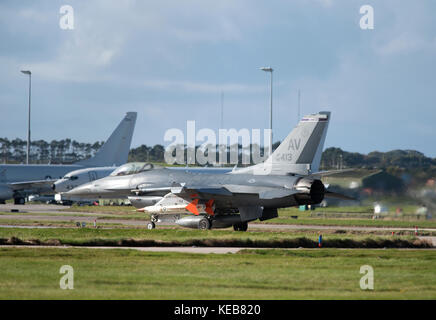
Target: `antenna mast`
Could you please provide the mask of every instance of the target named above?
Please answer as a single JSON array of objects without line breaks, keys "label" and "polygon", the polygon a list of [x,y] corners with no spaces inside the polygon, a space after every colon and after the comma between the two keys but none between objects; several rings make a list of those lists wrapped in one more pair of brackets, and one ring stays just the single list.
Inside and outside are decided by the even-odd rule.
[{"label": "antenna mast", "polygon": [[297,124],[300,120],[300,108],[301,96],[301,92],[299,88],[298,90],[298,115]]}]

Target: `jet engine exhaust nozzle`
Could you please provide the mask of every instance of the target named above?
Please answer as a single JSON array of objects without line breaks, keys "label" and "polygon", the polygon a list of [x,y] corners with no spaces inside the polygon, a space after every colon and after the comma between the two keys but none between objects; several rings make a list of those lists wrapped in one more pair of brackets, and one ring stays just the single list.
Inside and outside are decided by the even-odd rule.
[{"label": "jet engine exhaust nozzle", "polygon": [[324,198],[325,192],[325,187],[321,180],[315,180],[304,178],[298,181],[295,188],[300,192],[295,196],[300,205],[307,204],[317,204],[321,203]]}]

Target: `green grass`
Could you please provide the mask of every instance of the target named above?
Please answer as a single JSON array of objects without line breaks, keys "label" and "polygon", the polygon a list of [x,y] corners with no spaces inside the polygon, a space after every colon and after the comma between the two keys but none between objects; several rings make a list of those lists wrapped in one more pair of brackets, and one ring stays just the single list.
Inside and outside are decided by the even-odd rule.
[{"label": "green grass", "polygon": [[[380,227],[390,227],[413,228],[417,226],[420,228],[436,228],[436,220],[429,220],[410,218],[407,219],[390,215],[380,219],[359,218],[359,213],[367,215],[373,212],[372,207],[366,206],[355,206],[353,207],[338,207],[318,208],[312,211],[299,211],[298,208],[288,208],[279,210],[279,217],[274,219],[268,220],[262,223],[273,224],[285,224],[308,225],[345,226],[357,226]],[[355,214],[351,217],[344,216],[343,218],[334,217],[330,217],[328,213],[350,213]],[[413,206],[408,206],[403,208],[404,214],[408,214],[417,209]],[[314,213],[325,213],[324,218],[317,217]],[[295,215],[297,219],[290,218]]]},{"label": "green grass", "polygon": [[[436,279],[433,274],[436,267],[436,253],[432,250],[349,250],[327,249],[303,250],[248,250],[238,254],[193,254],[140,252],[132,250],[61,249],[25,248],[0,248],[0,299],[223,299],[227,300],[236,299],[436,299]],[[362,276],[359,272],[361,265],[371,265],[374,270],[374,291],[360,290],[359,281]],[[74,290],[60,290],[59,285],[61,265],[71,265],[74,269]]]},{"label": "green grass", "polygon": [[410,220],[406,221],[396,220],[383,220],[377,219],[373,220],[367,219],[343,218],[301,218],[295,219],[284,217],[280,217],[262,222],[266,224],[284,224],[303,225],[307,225],[334,226],[349,226],[372,227],[379,227],[414,228],[416,225],[420,228],[436,228],[436,221],[432,220],[429,221],[425,220]]},{"label": "green grass", "polygon": [[[246,247],[257,248],[261,247],[276,248],[317,248],[319,232],[308,230],[293,232],[282,232],[278,231],[270,232],[261,231],[237,232],[226,230],[208,230],[164,229],[155,230],[139,229],[125,229],[61,228],[40,229],[36,228],[0,228],[0,244],[13,245],[60,245],[93,246],[181,246],[232,247]],[[350,232],[330,230],[323,232],[323,247],[340,248],[415,248],[431,247],[429,243],[418,239],[413,235],[406,233],[398,234],[394,236],[381,232]]]},{"label": "green grass", "polygon": [[[118,241],[124,239],[170,241],[178,241],[214,239],[229,240],[277,240],[292,239],[304,237],[315,240],[317,240],[320,233],[315,230],[297,230],[290,232],[275,231],[271,232],[260,231],[236,232],[228,229],[222,230],[208,230],[186,229],[175,228],[150,230],[144,229],[95,229],[91,227],[87,228],[52,228],[48,229],[28,228],[0,228],[0,238],[6,239],[14,237],[24,240],[38,239],[44,241],[55,239],[59,240],[64,243],[80,245],[86,242],[104,240]],[[388,232],[338,232],[334,230],[325,230],[322,232],[324,240],[333,239],[342,239],[346,238],[356,240],[361,240],[371,237],[376,237],[382,239],[387,239],[400,238],[406,240],[416,240],[412,233],[405,233],[394,237]]]},{"label": "green grass", "polygon": [[[360,206],[340,206],[320,207],[316,207],[315,210],[301,211],[300,212],[299,208],[293,207],[281,209],[279,211],[281,215],[293,215],[297,214],[310,216],[311,214],[318,213],[352,213],[359,214],[357,213],[368,214],[373,214],[374,210],[373,206],[369,205],[362,205]],[[403,214],[414,214],[418,206],[411,205],[402,206]],[[395,213],[396,208],[389,208],[389,213],[391,214]]]}]

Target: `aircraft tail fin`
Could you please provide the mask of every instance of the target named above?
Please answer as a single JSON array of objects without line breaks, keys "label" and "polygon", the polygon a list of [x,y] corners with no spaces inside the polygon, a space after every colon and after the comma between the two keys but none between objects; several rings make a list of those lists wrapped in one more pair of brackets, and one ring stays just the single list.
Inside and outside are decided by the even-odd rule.
[{"label": "aircraft tail fin", "polygon": [[109,138],[97,152],[94,156],[88,159],[77,162],[76,164],[86,166],[93,166],[97,167],[102,166],[119,166],[127,162],[129,152],[137,116],[137,112],[127,112],[126,115],[113,132]]},{"label": "aircraft tail fin", "polygon": [[308,175],[314,172],[318,172],[331,113],[326,111],[305,116],[283,141],[265,162],[250,167],[234,171],[235,174],[250,172],[259,175],[282,175],[293,174]]},{"label": "aircraft tail fin", "polygon": [[285,174],[289,173],[306,174],[313,172],[318,172],[320,164],[323,149],[331,114],[332,113],[325,111],[303,117],[299,123],[291,132],[267,160],[266,162],[272,164],[272,170],[271,174]]}]

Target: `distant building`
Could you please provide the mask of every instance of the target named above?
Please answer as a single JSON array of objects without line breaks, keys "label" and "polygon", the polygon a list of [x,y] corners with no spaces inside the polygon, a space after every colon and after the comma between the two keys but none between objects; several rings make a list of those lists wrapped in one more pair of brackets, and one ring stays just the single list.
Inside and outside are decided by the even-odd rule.
[{"label": "distant building", "polygon": [[428,187],[435,187],[436,185],[436,180],[433,178],[431,178],[427,180],[426,185]]}]

